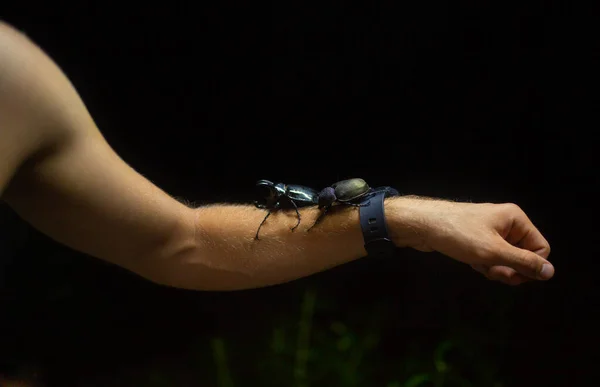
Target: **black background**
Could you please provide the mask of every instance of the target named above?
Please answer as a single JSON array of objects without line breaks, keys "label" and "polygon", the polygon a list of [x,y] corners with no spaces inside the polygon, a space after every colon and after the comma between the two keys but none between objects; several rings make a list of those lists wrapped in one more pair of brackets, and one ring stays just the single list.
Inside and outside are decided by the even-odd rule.
[{"label": "black background", "polygon": [[[361,176],[372,185],[393,185],[404,193],[480,202],[513,202],[520,205],[551,243],[556,275],[551,281],[512,288],[482,279],[476,272],[441,255],[402,251],[395,260],[384,262],[359,261],[290,284],[235,293],[201,293],[162,288],[52,242],[28,228],[27,242],[11,269],[2,316],[5,362],[36,363],[49,378],[64,384],[120,368],[155,362],[166,367],[189,357],[189,343],[197,331],[219,333],[247,341],[247,357],[272,308],[296,314],[304,286],[315,283],[338,302],[336,313],[349,314],[382,299],[399,309],[387,322],[390,346],[402,344],[402,330],[424,335],[444,325],[444,317],[453,309],[471,323],[494,308],[493,298],[506,293],[517,300],[507,313],[512,326],[502,366],[509,386],[592,384],[598,356],[596,262],[598,258],[596,157],[598,44],[595,35],[594,10],[548,2],[523,2],[517,6],[487,2],[410,2],[361,5],[285,2],[267,5],[213,2],[191,5],[164,4],[132,6],[80,3],[76,6],[1,10],[1,17],[32,37],[61,67],[75,85],[107,140],[128,163],[170,194],[199,204],[217,202],[251,202],[254,182],[262,178],[321,187],[343,178]],[[210,358],[196,367],[211,373]],[[78,297],[61,297],[61,289]]]}]

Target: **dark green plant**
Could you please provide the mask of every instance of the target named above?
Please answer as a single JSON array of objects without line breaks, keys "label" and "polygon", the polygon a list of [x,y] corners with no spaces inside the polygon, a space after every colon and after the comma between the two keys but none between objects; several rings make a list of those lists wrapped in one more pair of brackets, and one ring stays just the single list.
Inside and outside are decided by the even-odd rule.
[{"label": "dark green plant", "polygon": [[[382,359],[378,352],[382,337],[380,323],[383,317],[382,308],[378,306],[368,311],[363,311],[361,321],[344,322],[337,320],[330,321],[314,314],[317,304],[316,291],[310,288],[304,295],[300,320],[296,329],[290,325],[273,328],[270,345],[270,353],[260,360],[264,366],[261,371],[271,380],[255,385],[292,385],[296,387],[331,385],[346,387],[368,386],[403,387],[433,386],[437,387],[502,386],[497,380],[497,370],[478,345],[465,336],[465,330],[453,330],[434,347],[427,350],[422,348],[417,341],[397,358]],[[381,381],[382,376],[388,376],[388,382]],[[400,363],[399,367],[390,366],[393,362]],[[295,332],[297,340],[291,340]]]},{"label": "dark green plant", "polygon": [[234,387],[234,385],[231,374],[228,364],[225,347],[224,341],[220,338],[213,338],[211,341],[213,355],[215,362],[217,374],[218,387]]},{"label": "dark green plant", "polygon": [[[509,309],[510,299],[506,300],[504,310],[501,299],[493,300],[501,312],[492,312],[482,323],[483,328],[462,317],[460,312],[452,312],[437,330],[432,330],[433,338],[425,340],[419,335],[411,335],[411,328],[398,328],[398,332],[392,332],[393,325],[386,326],[388,310],[397,306],[382,302],[354,308],[336,308],[335,300],[319,299],[317,289],[309,286],[303,293],[298,317],[285,313],[272,315],[268,321],[277,321],[266,341],[256,337],[241,341],[221,335],[210,339],[210,346],[201,340],[202,356],[205,360],[208,348],[213,362],[198,361],[197,369],[214,374],[215,387],[278,386],[305,387],[335,386],[342,387],[503,387],[498,377],[499,370],[494,357],[489,354],[489,345],[501,345],[485,341],[489,332],[503,332],[495,326],[506,325],[500,313]],[[145,387],[178,386],[167,370],[153,370],[135,380],[130,380],[129,385]],[[387,336],[402,332],[402,345],[396,345],[398,339],[390,341]]]}]

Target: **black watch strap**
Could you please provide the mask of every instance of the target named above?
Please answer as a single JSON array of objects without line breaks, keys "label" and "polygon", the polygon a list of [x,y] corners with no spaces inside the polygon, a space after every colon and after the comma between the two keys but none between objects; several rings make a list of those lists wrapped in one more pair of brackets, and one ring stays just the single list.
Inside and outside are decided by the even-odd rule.
[{"label": "black watch strap", "polygon": [[364,241],[364,245],[369,257],[381,257],[390,255],[395,251],[395,246],[391,240],[388,233],[384,210],[384,199],[390,193],[385,191],[379,191],[370,196],[362,202],[359,208],[360,220]]}]

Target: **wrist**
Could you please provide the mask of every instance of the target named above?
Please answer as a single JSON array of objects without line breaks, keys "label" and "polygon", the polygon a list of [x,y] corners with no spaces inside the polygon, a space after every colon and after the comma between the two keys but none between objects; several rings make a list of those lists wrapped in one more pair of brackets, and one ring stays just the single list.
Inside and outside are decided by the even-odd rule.
[{"label": "wrist", "polygon": [[424,251],[432,251],[427,246],[427,237],[428,231],[426,220],[421,209],[422,200],[411,196],[402,196],[389,198],[385,200],[385,214],[390,236],[394,244],[398,247],[409,247]]}]

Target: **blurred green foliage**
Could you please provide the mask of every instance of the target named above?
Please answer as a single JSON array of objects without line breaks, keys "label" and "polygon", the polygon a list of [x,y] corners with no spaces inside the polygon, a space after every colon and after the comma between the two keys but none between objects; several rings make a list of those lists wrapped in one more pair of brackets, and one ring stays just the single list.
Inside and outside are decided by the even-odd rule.
[{"label": "blurred green foliage", "polygon": [[[407,340],[404,348],[388,348],[382,327],[388,308],[393,307],[383,302],[374,304],[367,310],[362,310],[347,321],[331,318],[331,314],[321,309],[318,292],[315,287],[308,287],[305,291],[295,316],[280,316],[274,320],[266,319],[265,324],[278,320],[267,337],[256,339],[262,344],[255,348],[247,348],[255,345],[250,341],[241,342],[225,337],[214,337],[200,345],[200,352],[212,352],[212,365],[205,361],[197,363],[197,367],[214,374],[212,378],[216,387],[273,386],[307,387],[312,386],[367,387],[503,387],[504,383],[500,379],[497,357],[501,355],[502,337],[498,335],[496,345],[497,354],[490,354],[489,341],[483,333],[490,332],[494,324],[506,324],[500,317],[509,301],[491,300],[498,304],[497,314],[490,314],[485,327],[480,331],[472,325],[466,325],[456,315],[440,336],[428,341],[417,335]],[[156,387],[181,385],[168,376],[169,372],[165,366],[163,375],[156,369],[128,381],[129,385]]]},{"label": "blurred green foliage", "polygon": [[[510,317],[516,292],[487,284],[483,291],[479,284],[460,286],[436,278],[435,287],[446,291],[422,296],[413,283],[395,287],[376,298],[374,291],[361,297],[362,288],[337,273],[338,282],[327,282],[326,278],[308,279],[276,289],[227,295],[175,292],[164,295],[159,288],[150,287],[129,300],[121,298],[119,308],[99,307],[107,296],[103,293],[94,304],[87,297],[83,301],[100,309],[83,319],[80,309],[74,308],[77,293],[56,285],[56,292],[48,292],[44,301],[57,299],[65,301],[65,305],[54,303],[50,313],[68,316],[57,321],[73,321],[53,343],[65,339],[74,360],[81,365],[91,364],[90,370],[79,372],[67,386],[103,387],[107,386],[172,387],[200,386],[215,387],[277,386],[306,387],[324,386],[357,387],[503,387],[508,381],[502,379],[502,363],[509,345],[512,325],[519,323]],[[108,341],[117,352],[130,351],[131,357],[117,354],[102,365],[94,357],[78,358],[105,348],[100,340],[90,340],[89,345],[74,346],[71,341],[86,339],[89,335],[85,329],[100,315],[116,316],[120,310],[126,317],[140,315],[129,328],[125,320],[115,320],[110,327],[121,327],[124,331]],[[139,334],[137,324],[168,314],[171,322],[157,336],[152,329]],[[214,296],[214,306],[196,315],[214,324],[198,326],[199,317],[186,321],[188,311],[199,305],[207,305]],[[54,365],[67,373],[57,374],[58,381],[70,376],[71,365]],[[140,347],[148,356],[135,356],[134,347]],[[161,323],[150,325],[155,329],[163,329]],[[150,304],[140,304],[140,300],[149,300]],[[113,293],[122,297],[118,287]],[[180,329],[180,334],[173,333],[173,329]],[[172,348],[167,342],[177,342]],[[105,328],[97,328],[96,335]],[[134,338],[121,342],[130,335]],[[140,310],[150,311],[142,315]]]}]

